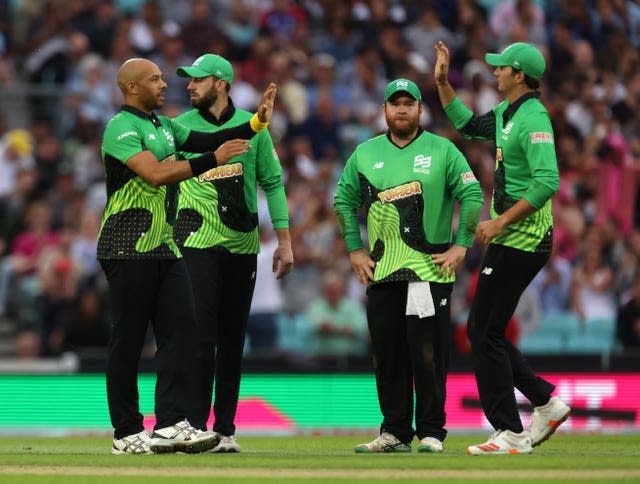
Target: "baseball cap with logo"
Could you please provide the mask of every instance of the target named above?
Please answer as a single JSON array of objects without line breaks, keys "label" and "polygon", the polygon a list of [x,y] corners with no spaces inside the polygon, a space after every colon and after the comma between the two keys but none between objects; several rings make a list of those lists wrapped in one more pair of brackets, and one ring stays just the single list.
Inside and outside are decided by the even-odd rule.
[{"label": "baseball cap with logo", "polygon": [[390,97],[399,92],[403,92],[414,98],[416,100],[421,101],[421,94],[420,90],[417,85],[413,82],[409,80],[405,79],[396,79],[388,84],[385,90],[384,100],[387,101]]},{"label": "baseball cap with logo", "polygon": [[490,65],[495,67],[502,66],[510,66],[516,69],[521,70],[528,76],[535,79],[540,79],[546,67],[545,60],[539,49],[529,43],[517,42],[506,47],[500,54],[492,53],[485,54],[485,61]]},{"label": "baseball cap with logo", "polygon": [[191,67],[179,67],[176,71],[177,75],[181,77],[188,77],[201,78],[211,76],[217,77],[226,81],[231,85],[234,77],[233,68],[230,62],[221,56],[214,54],[204,54],[195,60]]}]

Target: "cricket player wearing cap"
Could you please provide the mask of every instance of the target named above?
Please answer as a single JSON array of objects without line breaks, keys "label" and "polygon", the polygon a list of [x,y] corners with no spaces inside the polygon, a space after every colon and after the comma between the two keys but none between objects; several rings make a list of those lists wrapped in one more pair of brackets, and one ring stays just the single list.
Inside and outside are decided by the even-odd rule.
[{"label": "cricket player wearing cap", "polygon": [[[357,453],[411,452],[411,442],[416,435],[420,441],[418,452],[441,453],[446,435],[445,422],[446,380],[448,361],[451,292],[456,270],[473,241],[483,202],[480,186],[463,155],[449,140],[425,131],[419,126],[422,109],[420,89],[413,81],[397,78],[386,87],[383,109],[389,131],[360,144],[349,158],[339,181],[334,204],[339,227],[345,241],[352,267],[361,283],[367,287],[367,317],[372,347],[378,397],[383,418],[379,436],[372,441],[355,447]],[[358,212],[362,206],[366,210],[369,247],[365,248],[360,234]],[[452,218],[456,201],[460,202],[460,219],[455,240],[452,234]],[[414,431],[414,387],[415,391],[415,427]]]},{"label": "cricket player wearing cap", "polygon": [[[278,246],[273,255],[273,271],[279,280],[292,269],[293,259],[288,224],[288,212],[279,159],[268,131],[264,130],[251,139],[249,150],[221,165],[181,183],[174,237],[184,257],[191,279],[195,301],[198,330],[195,376],[199,383],[200,394],[188,419],[195,427],[205,431],[211,407],[213,389],[215,380],[214,422],[212,428],[219,440],[213,452],[237,452],[241,449],[235,439],[235,418],[239,394],[242,358],[250,308],[254,290],[259,242],[257,199],[257,182],[265,192],[272,224],[278,238]],[[191,129],[213,133],[245,123],[253,114],[236,108],[228,94],[233,82],[234,75],[231,63],[220,55],[206,54],[195,60],[192,66],[177,68],[177,75],[191,79],[187,85],[193,109],[176,118],[179,123]],[[197,154],[182,153],[187,160]]]},{"label": "cricket player wearing cap", "polygon": [[[490,220],[479,223],[477,235],[481,242],[488,245],[481,267],[479,281],[468,319],[468,332],[477,384],[484,413],[496,432],[483,444],[470,446],[466,452],[471,455],[531,453],[533,447],[544,442],[569,415],[571,409],[557,397],[551,397],[555,386],[536,375],[518,350],[505,336],[505,330],[523,292],[546,262],[551,252],[553,229],[551,198],[560,186],[553,132],[548,112],[539,99],[539,81],[545,69],[545,61],[541,52],[531,44],[520,42],[509,45],[500,54],[488,53],[485,57],[486,62],[495,68],[494,75],[505,100],[485,115],[474,115],[459,99],[448,81],[449,51],[441,41],[435,47],[437,59],[435,69],[436,82],[441,103],[449,119],[458,131],[468,139],[495,140],[496,160]],[[514,387],[533,403],[534,410],[529,431],[524,429],[517,408]]]}]

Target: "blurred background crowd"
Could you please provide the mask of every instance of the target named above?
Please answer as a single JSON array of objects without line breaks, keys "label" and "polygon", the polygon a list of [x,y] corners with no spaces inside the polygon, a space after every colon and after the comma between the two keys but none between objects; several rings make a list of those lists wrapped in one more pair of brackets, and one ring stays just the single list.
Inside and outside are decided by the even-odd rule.
[{"label": "blurred background crowd", "polygon": [[[252,111],[269,81],[279,84],[277,111],[270,130],[283,166],[295,260],[295,270],[280,283],[269,273],[275,240],[264,201],[261,205],[262,248],[246,353],[367,354],[367,333],[362,290],[353,277],[332,209],[333,193],[344,163],[356,145],[386,129],[381,109],[385,84],[398,77],[413,79],[421,88],[425,105],[423,128],[452,139],[464,153],[487,195],[483,218],[487,218],[495,159],[492,144],[464,141],[444,117],[433,80],[434,44],[443,39],[452,52],[451,81],[465,103],[482,114],[500,102],[491,69],[484,63],[484,52],[495,52],[515,41],[533,42],[545,53],[548,66],[541,85],[542,98],[552,117],[562,186],[554,199],[555,249],[551,260],[524,295],[510,326],[509,335],[526,353],[640,353],[640,200],[637,195],[640,152],[640,1],[629,0],[85,0],[0,0],[0,355],[30,357],[105,347],[109,332],[104,277],[95,259],[97,231],[106,196],[100,150],[102,130],[122,102],[114,76],[125,59],[141,55],[158,63],[168,84],[163,114],[174,116],[190,108],[185,82],[174,71],[207,51],[225,56],[234,64],[235,80],[230,93],[235,106]],[[483,248],[471,248],[454,290],[452,344],[460,355],[468,352],[464,326]],[[256,336],[265,319],[277,320],[275,334]]]}]

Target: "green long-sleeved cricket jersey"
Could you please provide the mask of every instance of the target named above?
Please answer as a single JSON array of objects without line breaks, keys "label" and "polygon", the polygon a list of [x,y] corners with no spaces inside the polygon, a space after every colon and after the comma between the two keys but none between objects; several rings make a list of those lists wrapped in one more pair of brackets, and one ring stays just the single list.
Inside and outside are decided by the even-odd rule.
[{"label": "green long-sleeved cricket jersey", "polygon": [[504,233],[494,239],[492,243],[508,246],[530,252],[551,252],[553,225],[551,196],[559,189],[559,178],[553,132],[548,112],[539,99],[539,93],[533,92],[520,97],[515,103],[511,104],[506,100],[484,115],[475,115],[456,97],[445,109],[445,113],[458,131],[468,139],[495,139],[496,148],[495,182],[490,215],[494,219],[523,198],[538,210],[522,220],[508,226]]},{"label": "green long-sleeved cricket jersey", "polygon": [[[285,192],[281,177],[282,169],[269,132],[264,129],[250,140],[251,147],[249,151],[230,160],[225,164],[212,169],[200,175],[181,182],[177,217],[174,229],[174,237],[179,246],[204,249],[215,247],[232,253],[245,254],[255,254],[259,252],[259,235],[257,205],[257,182],[265,192],[273,229],[288,228],[288,213]],[[239,125],[249,120],[254,114],[235,108],[230,100],[230,106],[218,120],[209,113],[193,109],[176,118],[179,123],[197,131],[213,132]],[[198,155],[190,153],[180,153],[186,158]]]},{"label": "green long-sleeved cricket jersey", "polygon": [[401,280],[414,281],[453,282],[456,275],[441,275],[430,254],[446,251],[452,242],[452,219],[456,199],[461,203],[460,219],[455,243],[467,247],[472,245],[482,205],[482,194],[479,184],[464,157],[449,140],[421,130],[412,142],[401,149],[392,142],[389,134],[378,136],[358,146],[347,162],[338,184],[334,205],[338,219],[338,224],[349,252],[363,247],[358,220],[358,211],[361,206],[365,207],[370,254],[376,265],[372,283]]}]

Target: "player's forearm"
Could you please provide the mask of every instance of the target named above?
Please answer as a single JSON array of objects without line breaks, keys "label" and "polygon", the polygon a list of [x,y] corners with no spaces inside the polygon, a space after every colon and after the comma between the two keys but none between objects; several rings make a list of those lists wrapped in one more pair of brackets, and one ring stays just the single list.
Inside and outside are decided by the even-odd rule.
[{"label": "player's forearm", "polygon": [[279,246],[285,246],[290,247],[291,245],[291,238],[290,233],[288,228],[279,228],[275,230],[278,241]]},{"label": "player's forearm", "polygon": [[443,108],[450,104],[454,100],[456,96],[456,92],[447,80],[447,81],[441,83],[437,83],[437,88],[439,97]]},{"label": "player's forearm", "polygon": [[534,213],[537,209],[526,200],[527,199],[522,198],[514,205],[498,217],[498,219],[504,227],[506,227],[522,220]]}]

